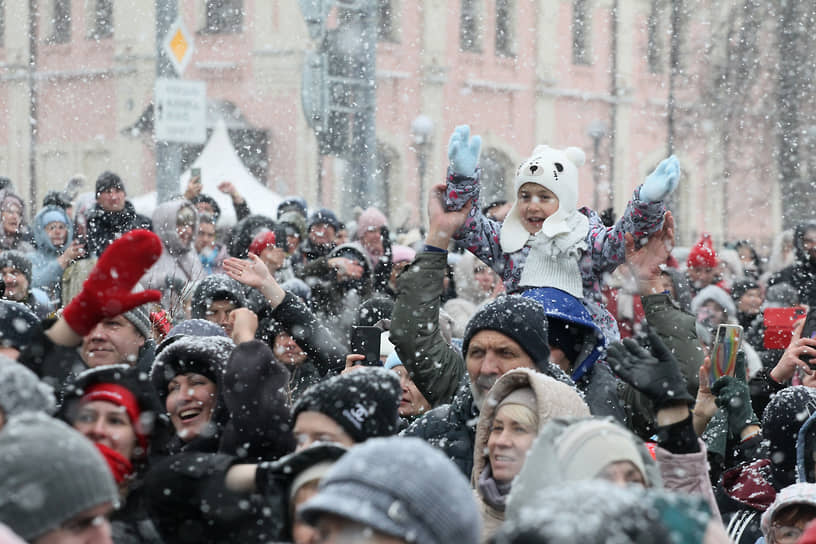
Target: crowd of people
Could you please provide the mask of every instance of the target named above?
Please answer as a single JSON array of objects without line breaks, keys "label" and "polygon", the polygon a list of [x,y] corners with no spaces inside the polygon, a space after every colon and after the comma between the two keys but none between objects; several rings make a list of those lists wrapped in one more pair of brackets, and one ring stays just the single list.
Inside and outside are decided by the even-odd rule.
[{"label": "crowd of people", "polygon": [[[0,543],[422,543],[635,542],[788,544],[816,542],[816,418],[816,339],[801,336],[807,308],[816,306],[816,221],[779,234],[771,254],[762,257],[748,240],[716,246],[707,234],[688,250],[675,247],[674,218],[665,203],[681,181],[680,162],[669,156],[636,188],[621,218],[577,207],[581,149],[538,146],[515,172],[512,201],[480,202],[480,138],[461,125],[451,135],[447,178],[429,192],[427,229],[401,230],[376,208],[358,209],[345,223],[329,208],[311,208],[301,196],[285,198],[273,218],[257,214],[228,180],[218,188],[231,196],[238,222],[223,226],[220,207],[193,176],[184,193],[158,205],[149,218],[137,213],[118,174],[103,172],[89,196],[70,191],[48,193],[32,221],[9,179],[0,183]],[[741,325],[744,339],[730,374],[712,379],[711,365],[718,326]],[[374,328],[380,359],[358,350],[355,333]],[[766,318],[768,308],[791,309],[783,325]]]}]

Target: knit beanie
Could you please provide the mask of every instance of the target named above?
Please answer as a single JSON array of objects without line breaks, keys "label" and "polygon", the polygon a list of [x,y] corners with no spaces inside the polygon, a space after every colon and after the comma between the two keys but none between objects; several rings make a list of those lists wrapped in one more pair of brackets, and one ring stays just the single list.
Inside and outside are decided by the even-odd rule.
[{"label": "knit beanie", "polygon": [[357,237],[360,238],[366,232],[372,230],[378,230],[383,227],[388,227],[388,222],[386,216],[379,210],[375,207],[370,207],[363,211],[357,220]]},{"label": "knit beanie", "polygon": [[80,513],[107,503],[117,504],[118,492],[106,463],[95,446],[82,435],[61,422],[43,414],[29,413],[10,418],[0,433],[0,520],[25,540],[31,542],[53,530]]},{"label": "knit beanie", "polygon": [[293,420],[296,421],[299,413],[309,411],[322,413],[336,422],[357,444],[373,437],[394,435],[398,430],[398,408],[402,392],[398,377],[391,371],[374,367],[346,374],[338,375],[313,385],[304,392],[293,408]]},{"label": "knit beanie", "polygon": [[193,293],[191,303],[191,317],[203,319],[206,317],[209,307],[214,301],[227,300],[233,303],[237,308],[246,307],[247,303],[242,284],[231,278],[225,274],[213,274],[205,278],[198,284]]},{"label": "knit beanie", "polygon": [[630,431],[611,421],[600,419],[589,419],[575,423],[568,427],[561,436],[556,446],[562,470],[567,480],[571,481],[595,479],[604,467],[614,462],[629,461],[638,469],[646,481],[648,475],[634,436]]},{"label": "knit beanie", "polygon": [[30,286],[32,279],[32,264],[30,259],[23,253],[17,250],[7,250],[0,253],[0,269],[8,267],[22,272]]},{"label": "knit beanie", "polygon": [[504,334],[517,342],[532,360],[536,367],[541,371],[545,371],[549,364],[550,351],[548,341],[548,326],[543,307],[537,301],[517,295],[507,295],[496,299],[483,307],[471,318],[466,327],[461,351],[466,359],[469,343],[475,334],[482,330],[493,330]]},{"label": "knit beanie", "polygon": [[141,336],[143,336],[146,340],[152,338],[152,329],[149,315],[145,306],[138,306],[122,314],[137,330]]},{"label": "knit beanie", "polygon": [[780,489],[795,482],[796,460],[796,438],[799,431],[806,421],[816,410],[816,389],[804,386],[791,386],[780,391],[772,396],[762,415],[762,436],[767,440],[774,487]]},{"label": "knit beanie", "polygon": [[278,220],[282,220],[283,214],[290,212],[298,213],[301,217],[305,218],[307,214],[307,203],[302,197],[294,196],[285,199],[279,204],[276,211]]},{"label": "knit beanie", "polygon": [[718,266],[718,262],[710,234],[703,234],[702,238],[698,242],[691,250],[687,259],[687,268],[698,268],[705,267],[714,268]]},{"label": "knit beanie", "polygon": [[334,212],[326,208],[321,208],[310,214],[307,226],[307,232],[313,226],[319,224],[327,224],[339,231],[340,226],[340,222]]},{"label": "knit beanie", "polygon": [[66,217],[64,213],[57,210],[49,210],[41,216],[41,223],[44,227],[53,222],[58,222],[67,225],[66,221]]},{"label": "knit beanie", "polygon": [[21,364],[7,357],[0,355],[0,410],[6,418],[26,412],[42,412],[50,415],[56,411],[54,391],[52,387],[39,380],[36,374]]},{"label": "knit beanie", "polygon": [[[567,221],[571,215],[577,214],[578,182],[578,168],[585,163],[585,153],[577,147],[569,147],[563,151],[544,145],[539,145],[533,151],[532,155],[518,167],[514,183],[514,192],[516,200],[503,222],[500,234],[500,242],[503,252],[512,253],[521,249],[529,239],[530,235],[522,224],[518,209],[518,191],[526,183],[533,183],[549,189],[558,197],[559,205],[557,211],[545,220],[540,231],[548,238],[575,230],[577,225],[569,225]],[[583,235],[585,237],[588,227],[588,222],[584,216]]]},{"label": "knit beanie", "polygon": [[41,322],[29,307],[21,303],[5,300],[0,300],[0,346],[14,348],[21,351],[32,344],[41,329]]},{"label": "knit beanie", "polygon": [[535,414],[537,414],[537,402],[536,395],[530,387],[522,387],[513,390],[510,394],[506,395],[498,404],[494,413],[497,413],[501,407],[512,404],[524,406],[531,410]]},{"label": "knit beanie", "polygon": [[97,197],[103,192],[109,189],[114,188],[125,191],[125,188],[121,178],[116,174],[109,171],[105,171],[97,178],[96,182],[95,193]]},{"label": "knit beanie", "polygon": [[475,500],[467,480],[444,454],[423,440],[416,438],[392,437],[372,440],[354,448],[338,460],[322,480],[317,494],[297,511],[307,523],[314,524],[324,513],[351,520],[380,532],[406,541],[427,544],[475,544],[479,542],[482,522]]},{"label": "knit beanie", "polygon": [[398,245],[394,245],[392,248],[392,261],[394,264],[402,262],[411,262],[415,259],[416,255],[416,251],[408,246]]},{"label": "knit beanie", "polygon": [[760,288],[759,284],[754,280],[750,279],[745,279],[743,280],[738,280],[733,283],[731,287],[731,298],[737,303],[748,290]]}]

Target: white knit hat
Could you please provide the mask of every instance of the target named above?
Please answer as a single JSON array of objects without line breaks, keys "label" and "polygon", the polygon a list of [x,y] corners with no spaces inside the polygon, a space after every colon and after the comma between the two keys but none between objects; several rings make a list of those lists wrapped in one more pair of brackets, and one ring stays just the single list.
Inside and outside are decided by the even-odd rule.
[{"label": "white knit hat", "polygon": [[[568,216],[577,212],[578,178],[577,168],[585,163],[585,153],[577,147],[569,147],[564,150],[555,149],[545,145],[539,145],[533,151],[532,155],[519,166],[515,177],[514,190],[516,195],[524,183],[534,183],[552,191],[559,198],[559,206],[557,211],[545,220],[540,231],[549,237],[568,232],[571,228],[566,223]],[[521,249],[527,241],[530,235],[523,226],[518,212],[517,199],[503,223],[500,235],[500,242],[503,252],[512,253]]]}]

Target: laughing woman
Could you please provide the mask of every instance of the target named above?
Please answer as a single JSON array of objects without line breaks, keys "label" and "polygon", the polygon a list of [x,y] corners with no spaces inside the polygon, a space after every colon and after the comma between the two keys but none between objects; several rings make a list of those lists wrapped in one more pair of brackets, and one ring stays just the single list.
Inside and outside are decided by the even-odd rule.
[{"label": "laughing woman", "polygon": [[474,452],[474,466],[471,481],[479,500],[484,524],[483,541],[487,541],[503,522],[505,501],[510,491],[513,479],[520,471],[529,450],[541,426],[553,417],[589,416],[589,409],[575,389],[544,375],[528,369],[520,368],[508,372],[499,378],[490,391],[481,411],[477,425]]}]

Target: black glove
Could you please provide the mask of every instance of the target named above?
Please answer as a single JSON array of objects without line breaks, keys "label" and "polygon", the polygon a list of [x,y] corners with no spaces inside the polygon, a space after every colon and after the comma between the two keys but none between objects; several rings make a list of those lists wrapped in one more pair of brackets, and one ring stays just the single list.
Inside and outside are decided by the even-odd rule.
[{"label": "black glove", "polygon": [[753,410],[752,406],[749,386],[745,381],[745,369],[744,352],[738,352],[735,368],[735,377],[729,376],[724,376],[718,379],[711,387],[711,392],[716,396],[715,403],[727,415],[729,431],[737,438],[748,425],[759,425],[759,421]]},{"label": "black glove", "polygon": [[607,350],[607,361],[615,372],[624,380],[653,401],[656,409],[660,409],[668,404],[676,402],[685,402],[690,404],[694,401],[687,390],[685,382],[675,358],[652,328],[647,327],[648,342],[652,349],[648,350],[629,337],[618,343],[612,344]]}]

